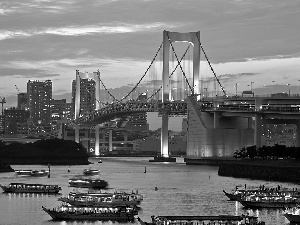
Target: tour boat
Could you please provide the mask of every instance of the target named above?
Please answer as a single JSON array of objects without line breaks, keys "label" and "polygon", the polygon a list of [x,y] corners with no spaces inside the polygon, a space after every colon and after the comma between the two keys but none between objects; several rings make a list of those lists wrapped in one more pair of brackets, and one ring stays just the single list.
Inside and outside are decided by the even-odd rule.
[{"label": "tour boat", "polygon": [[48,209],[43,206],[42,205],[42,209],[47,213],[55,220],[89,220],[112,221],[116,221],[125,222],[134,221],[135,217],[138,213],[135,209],[128,207],[111,207],[107,208],[101,207],[79,207],[64,205],[57,208]]},{"label": "tour boat", "polygon": [[141,225],[170,225],[191,224],[199,224],[203,225],[216,224],[221,224],[242,225],[263,225],[266,223],[262,221],[259,221],[257,217],[253,216],[249,216],[243,215],[239,216],[229,215],[219,215],[217,216],[160,216],[154,217],[156,216],[151,216],[152,221],[149,223],[150,222],[145,222],[141,219],[138,216],[137,219]]},{"label": "tour boat", "polygon": [[99,174],[100,170],[94,169],[84,169],[83,172],[84,175],[94,175]]},{"label": "tour boat", "polygon": [[142,199],[140,196],[133,193],[132,194],[122,193],[74,193],[70,192],[67,196],[61,197],[58,200],[69,204],[74,206],[99,207],[113,207],[124,206],[135,207],[141,204]]},{"label": "tour boat", "polygon": [[300,210],[299,206],[298,206],[291,208],[287,208],[284,212],[284,216],[289,220],[291,224],[298,223],[296,224],[300,223]]},{"label": "tour boat", "polygon": [[17,175],[24,176],[32,176],[36,177],[47,176],[49,173],[49,171],[45,170],[17,170],[15,171]]},{"label": "tour boat", "polygon": [[299,204],[300,204],[300,198],[288,196],[258,196],[252,195],[254,196],[248,196],[239,198],[238,201],[239,202],[245,207],[250,208],[289,208],[294,207]]},{"label": "tour boat", "polygon": [[61,189],[62,188],[57,185],[53,185],[37,184],[16,183],[15,183],[11,183],[7,186],[4,186],[0,185],[4,192],[21,193],[58,193]]},{"label": "tour boat", "polygon": [[68,180],[71,187],[89,188],[106,188],[108,185],[107,181],[101,179],[97,179],[79,178],[72,178]]}]

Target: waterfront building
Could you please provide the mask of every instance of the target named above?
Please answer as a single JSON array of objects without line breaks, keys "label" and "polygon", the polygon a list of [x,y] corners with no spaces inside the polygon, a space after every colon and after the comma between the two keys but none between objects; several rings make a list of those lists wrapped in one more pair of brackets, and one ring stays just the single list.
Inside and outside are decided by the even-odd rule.
[{"label": "waterfront building", "polygon": [[30,116],[30,112],[27,110],[21,109],[12,108],[4,110],[4,116],[5,132],[4,130],[5,135],[15,135],[19,134],[18,125],[21,124],[27,123],[27,119],[28,120]]},{"label": "waterfront building", "polygon": [[297,126],[294,124],[266,124],[261,127],[263,127],[262,140],[262,145],[269,146],[274,146],[275,144],[284,145],[288,147],[292,146],[296,146],[296,135]]},{"label": "waterfront building", "polygon": [[5,130],[4,119],[4,115],[0,115],[0,135],[3,135]]},{"label": "waterfront building", "polygon": [[36,81],[38,80],[33,81],[29,80],[27,84],[28,104],[28,105],[30,112],[30,117],[32,120],[34,124],[50,124],[51,116],[51,104],[50,102],[52,98],[52,82],[51,80],[41,81]]}]

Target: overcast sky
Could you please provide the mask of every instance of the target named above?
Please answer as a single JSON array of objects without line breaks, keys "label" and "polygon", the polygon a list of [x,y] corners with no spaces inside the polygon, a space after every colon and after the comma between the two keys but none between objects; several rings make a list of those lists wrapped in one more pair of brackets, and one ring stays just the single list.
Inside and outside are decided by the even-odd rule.
[{"label": "overcast sky", "polygon": [[245,89],[253,81],[253,87],[257,88],[276,83],[284,85],[289,83],[293,86],[299,86],[300,75],[300,0],[280,0],[146,0],[4,0],[0,0],[0,96],[7,97],[17,94],[16,84],[21,92],[26,92],[26,85],[28,80],[40,80],[51,79],[53,83],[53,95],[71,93],[71,82],[75,77],[75,70],[92,72],[100,70],[102,79],[108,88],[116,88],[129,84],[137,83],[146,70],[162,41],[162,30],[181,32],[200,31],[201,41],[216,73],[220,78],[221,82],[229,93],[235,93],[235,83],[239,83],[239,90]]}]

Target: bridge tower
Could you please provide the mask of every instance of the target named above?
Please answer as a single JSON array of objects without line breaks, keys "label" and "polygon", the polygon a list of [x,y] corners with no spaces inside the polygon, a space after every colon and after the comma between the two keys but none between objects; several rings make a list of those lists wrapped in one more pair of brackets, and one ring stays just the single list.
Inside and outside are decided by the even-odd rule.
[{"label": "bridge tower", "polygon": [[197,96],[199,96],[200,92],[199,78],[200,62],[200,31],[196,32],[180,33],[176,32],[172,32],[164,30],[163,33],[163,63],[162,86],[162,117],[161,140],[161,157],[169,157],[168,140],[168,113],[166,107],[163,105],[172,99],[169,99],[171,88],[170,90],[169,67],[169,59],[170,45],[174,42],[190,42],[193,46],[193,88],[192,93]]},{"label": "bridge tower", "polygon": [[[80,80],[83,79],[87,79],[89,78],[94,80],[96,84],[95,89],[96,89],[95,93],[96,103],[96,110],[100,110],[100,73],[99,71],[91,73],[80,73],[79,70],[76,70],[76,85],[75,104],[75,119],[78,119],[80,115]],[[99,125],[95,125],[95,139],[96,137],[95,144],[95,154],[99,156]],[[75,124],[75,142],[79,143],[79,126]]]}]

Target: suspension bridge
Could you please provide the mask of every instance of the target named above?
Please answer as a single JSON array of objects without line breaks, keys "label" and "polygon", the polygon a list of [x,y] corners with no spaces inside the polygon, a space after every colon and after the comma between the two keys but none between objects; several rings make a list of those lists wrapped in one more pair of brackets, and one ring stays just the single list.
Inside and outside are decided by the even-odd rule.
[{"label": "suspension bridge", "polygon": [[[162,123],[161,130],[161,156],[165,158],[169,157],[168,140],[168,122],[170,116],[177,116],[188,115],[188,103],[197,110],[204,113],[194,112],[202,128],[218,128],[224,126],[220,126],[220,117],[244,117],[248,119],[248,128],[252,128],[252,118],[255,117],[255,121],[258,121],[255,126],[254,142],[259,146],[261,132],[260,128],[263,114],[270,119],[273,119],[274,113],[281,116],[281,119],[289,119],[291,114],[298,116],[300,114],[299,110],[292,109],[288,113],[287,117],[282,116],[282,112],[278,109],[277,111],[270,114],[262,111],[262,106],[266,104],[267,99],[239,98],[232,99],[228,97],[225,90],[217,76],[200,40],[200,31],[196,32],[183,33],[163,31],[163,40],[146,70],[139,80],[127,94],[120,98],[115,97],[105,85],[98,71],[91,74],[85,73],[81,73],[76,69],[76,81],[75,114],[74,118],[70,123],[75,129],[75,141],[79,143],[79,131],[80,127],[92,127],[95,131],[95,154],[99,156],[99,128],[101,124],[116,118],[136,113],[147,112],[157,112],[160,114]],[[80,108],[80,79],[89,78],[95,80],[96,86],[95,99],[96,101],[95,110],[83,113]],[[195,156],[201,155],[207,147],[199,143],[194,146],[195,150]],[[245,107],[234,107],[229,103],[235,101],[234,106],[240,105],[243,100],[246,104],[241,104]],[[144,93],[147,98],[140,99],[136,93]],[[220,107],[220,101],[224,105],[224,97],[228,102],[225,104],[229,107]],[[104,96],[100,96],[100,89],[104,89],[107,94]],[[207,114],[213,115],[212,123]],[[184,43],[176,46],[176,42]],[[233,123],[240,123],[237,120]],[[180,57],[178,51],[182,53]],[[298,136],[300,141],[300,131]],[[296,101],[300,103],[300,99]],[[199,129],[195,127],[194,130]]]}]

